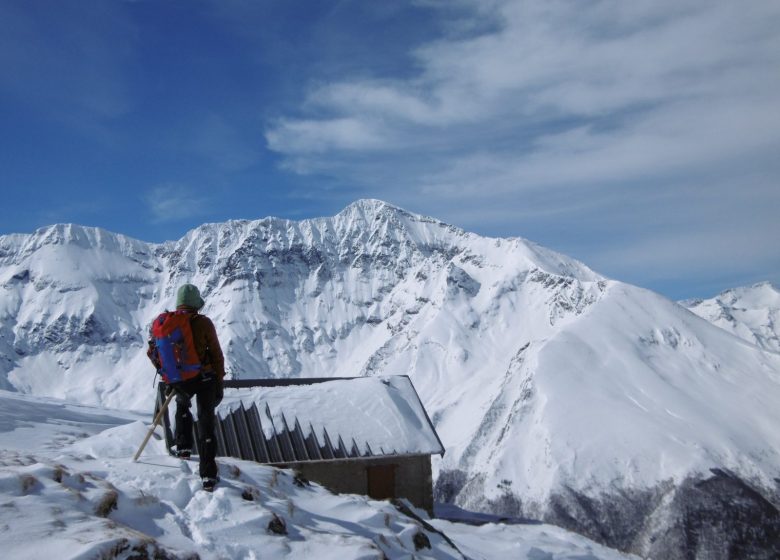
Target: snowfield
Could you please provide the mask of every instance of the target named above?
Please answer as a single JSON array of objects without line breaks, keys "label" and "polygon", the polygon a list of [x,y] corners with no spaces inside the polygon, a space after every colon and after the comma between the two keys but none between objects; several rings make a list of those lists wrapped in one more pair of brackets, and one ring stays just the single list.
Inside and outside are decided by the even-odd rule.
[{"label": "snowfield", "polygon": [[[201,491],[195,462],[181,461],[168,455],[161,439],[152,439],[137,463],[130,460],[148,429],[147,418],[132,413],[88,407],[0,391],[0,538],[3,544],[3,558],[14,560],[41,558],[74,559],[133,558],[207,559],[310,558],[338,560],[424,558],[617,560],[631,558],[553,526],[488,524],[477,526],[430,519],[418,509],[407,515],[391,504],[353,495],[335,495],[313,483],[295,479],[295,473],[244,461],[219,459],[221,482],[213,494]],[[278,519],[286,534],[272,533],[268,525]]]},{"label": "snowfield", "polygon": [[200,286],[224,348],[228,373],[235,378],[367,377],[409,375],[447,452],[433,463],[436,501],[495,515],[538,519],[577,531],[606,545],[648,557],[721,559],[712,550],[737,550],[743,557],[780,558],[780,353],[774,350],[778,293],[771,287],[688,308],[655,293],[601,276],[580,262],[520,238],[489,239],[376,200],[360,200],[333,217],[296,221],[271,218],[204,224],[175,241],[152,245],[95,228],[60,223],[27,235],[0,236],[0,389],[104,408],[147,411],[154,399],[153,372],[144,353],[148,323],[163,309],[173,307],[177,287],[188,281]]}]

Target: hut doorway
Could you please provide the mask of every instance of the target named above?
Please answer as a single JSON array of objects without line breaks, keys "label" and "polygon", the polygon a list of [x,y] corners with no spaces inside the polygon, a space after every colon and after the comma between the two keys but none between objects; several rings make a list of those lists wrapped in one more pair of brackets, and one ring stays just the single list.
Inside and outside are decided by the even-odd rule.
[{"label": "hut doorway", "polygon": [[367,467],[368,496],[378,500],[390,499],[396,497],[395,487],[395,475],[396,465],[376,465]]}]

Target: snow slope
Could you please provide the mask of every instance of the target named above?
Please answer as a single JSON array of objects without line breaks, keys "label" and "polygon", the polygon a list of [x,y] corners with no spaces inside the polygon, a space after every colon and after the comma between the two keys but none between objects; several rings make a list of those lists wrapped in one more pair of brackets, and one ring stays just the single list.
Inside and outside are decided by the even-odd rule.
[{"label": "snow slope", "polygon": [[[200,491],[194,463],[168,457],[161,441],[153,439],[137,464],[130,459],[147,428],[137,415],[0,392],[0,534],[3,544],[3,557],[10,560],[35,558],[82,559],[90,558],[237,559],[268,558],[368,559],[373,558],[497,559],[501,558],[618,560],[626,556],[554,527],[485,524],[481,527],[428,519],[422,511],[411,512],[421,518],[410,517],[389,503],[358,496],[332,494],[317,485],[295,480],[292,472],[236,460],[220,460],[221,483],[213,494]],[[275,534],[267,529],[274,517],[284,520],[286,535]]]},{"label": "snow slope", "polygon": [[[261,377],[410,375],[448,452],[434,464],[438,498],[471,509],[552,520],[645,556],[687,506],[677,502],[678,491],[717,472],[733,472],[772,500],[780,463],[780,406],[780,356],[737,338],[658,294],[602,277],[579,262],[522,239],[487,239],[377,201],[356,201],[336,216],[298,222],[274,219],[205,224],[178,241],[154,246],[96,229],[58,224],[31,234],[0,237],[0,385],[11,390],[134,411],[148,409],[153,398],[152,374],[144,354],[146,325],[164,307],[172,307],[177,286],[188,280],[200,286],[207,302],[204,312],[215,320],[233,377]],[[683,509],[666,512],[668,503]]]},{"label": "snow slope", "polygon": [[733,334],[766,350],[780,353],[780,291],[767,281],[748,287],[741,287],[728,290],[711,299],[699,299],[680,302],[685,306],[698,315]]}]

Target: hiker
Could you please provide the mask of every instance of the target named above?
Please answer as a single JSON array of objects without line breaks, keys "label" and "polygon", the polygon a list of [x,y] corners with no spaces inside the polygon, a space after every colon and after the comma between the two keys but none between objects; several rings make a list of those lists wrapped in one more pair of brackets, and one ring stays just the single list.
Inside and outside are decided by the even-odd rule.
[{"label": "hiker", "polygon": [[[176,311],[163,313],[152,323],[148,355],[167,384],[166,391],[176,391],[175,456],[186,459],[191,456],[193,445],[193,418],[190,410],[192,396],[196,397],[198,409],[198,430],[199,472],[204,490],[212,491],[219,480],[216,461],[215,408],[223,398],[224,359],[213,322],[206,316],[198,313],[205,303],[200,295],[198,288],[191,284],[184,284],[177,290]],[[166,341],[155,336],[155,331],[159,336],[163,323],[171,318],[170,325],[177,321],[179,330],[184,332],[183,338],[177,342],[178,346],[169,352],[166,348]],[[166,370],[166,356],[169,365],[174,359],[174,371]],[[194,350],[195,357],[192,351],[187,350],[188,346]]]}]

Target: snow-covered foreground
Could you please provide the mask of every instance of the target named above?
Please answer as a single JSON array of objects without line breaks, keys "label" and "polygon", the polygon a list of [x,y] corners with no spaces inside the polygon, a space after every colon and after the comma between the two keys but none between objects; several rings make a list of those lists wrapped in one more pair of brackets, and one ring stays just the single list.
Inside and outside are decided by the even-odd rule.
[{"label": "snow-covered foreground", "polygon": [[[146,432],[148,418],[131,413],[76,405],[0,391],[0,539],[5,559],[54,558],[304,558],[331,559],[407,558],[478,559],[503,558],[609,560],[630,557],[603,547],[584,538],[549,525],[471,525],[427,518],[419,509],[413,512],[419,519],[399,511],[393,504],[352,495],[334,495],[318,485],[295,480],[294,473],[239,460],[220,460],[221,484],[213,494],[200,491],[195,462],[180,461],[167,455],[161,439],[152,439],[137,464],[130,459]],[[286,526],[286,536],[273,533],[267,528],[277,516]]]}]

